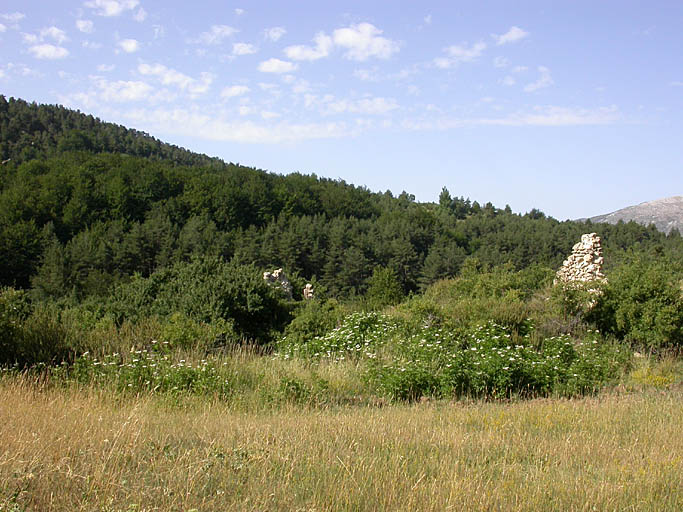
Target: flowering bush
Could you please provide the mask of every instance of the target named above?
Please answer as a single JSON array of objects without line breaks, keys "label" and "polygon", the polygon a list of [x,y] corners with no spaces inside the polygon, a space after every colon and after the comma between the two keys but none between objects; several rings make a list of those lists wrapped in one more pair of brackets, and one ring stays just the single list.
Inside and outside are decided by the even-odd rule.
[{"label": "flowering bush", "polygon": [[233,389],[232,376],[214,362],[205,359],[194,365],[182,359],[174,362],[168,352],[168,342],[158,342],[153,340],[151,350],[143,349],[134,349],[128,354],[124,355],[116,353],[108,355],[100,359],[92,356],[87,352],[77,359],[71,368],[64,365],[54,371],[55,376],[69,378],[84,383],[93,383],[113,386],[120,391],[152,391],[164,393],[190,392],[194,394],[213,395],[223,399],[229,397]]},{"label": "flowering bush", "polygon": [[380,392],[396,399],[415,399],[421,396],[454,396],[505,397],[515,394],[530,396],[555,394],[572,395],[593,392],[615,376],[629,358],[629,351],[607,342],[594,330],[586,340],[576,340],[568,335],[554,336],[533,344],[531,325],[525,335],[520,336],[509,327],[490,322],[460,333],[441,327],[425,327],[415,332],[386,316],[375,313],[356,313],[347,317],[341,326],[306,343],[283,344],[278,355],[285,358],[296,356],[319,360],[339,361],[352,358],[364,366],[366,376]]}]

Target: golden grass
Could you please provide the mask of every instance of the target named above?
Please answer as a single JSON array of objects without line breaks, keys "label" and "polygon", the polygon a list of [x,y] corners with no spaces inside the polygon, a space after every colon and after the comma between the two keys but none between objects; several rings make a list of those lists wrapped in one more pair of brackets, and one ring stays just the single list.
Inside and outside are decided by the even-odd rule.
[{"label": "golden grass", "polygon": [[637,510],[678,511],[683,509],[683,392],[681,388],[636,394],[607,394],[583,400],[539,400],[511,403],[428,403],[379,407],[342,407],[323,409],[288,407],[275,411],[240,413],[224,404],[195,399],[182,406],[170,406],[161,398],[151,396],[127,397],[93,389],[50,389],[20,377],[0,380],[0,510],[90,511],[360,510],[517,510],[614,511]]}]

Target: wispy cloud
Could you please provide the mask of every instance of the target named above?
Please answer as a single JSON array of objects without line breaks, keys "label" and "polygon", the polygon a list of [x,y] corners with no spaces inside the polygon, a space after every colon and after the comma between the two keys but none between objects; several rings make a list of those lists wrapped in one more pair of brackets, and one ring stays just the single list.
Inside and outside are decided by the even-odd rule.
[{"label": "wispy cloud", "polygon": [[238,32],[238,30],[232,27],[225,25],[212,25],[208,31],[201,33],[197,39],[192,41],[192,42],[210,45],[217,45],[223,42],[227,38]]},{"label": "wispy cloud", "polygon": [[286,29],[283,27],[272,27],[264,30],[264,37],[271,41],[276,42],[283,36],[287,33]]},{"label": "wispy cloud", "polygon": [[240,42],[241,43],[233,43],[233,47],[232,54],[237,56],[253,54],[257,52],[257,48],[253,45],[248,43],[244,43]]},{"label": "wispy cloud", "polygon": [[138,22],[143,22],[147,17],[147,13],[144,8],[141,7],[138,11],[134,14],[133,19]]},{"label": "wispy cloud", "polygon": [[334,44],[347,50],[344,56],[351,60],[364,61],[372,57],[383,59],[387,59],[399,51],[399,44],[396,42],[380,35],[384,32],[370,23],[362,23],[352,25],[348,27],[334,30],[333,35]]},{"label": "wispy cloud", "polygon": [[127,53],[133,53],[139,51],[140,45],[138,41],[134,39],[124,39],[118,42],[117,46]]},{"label": "wispy cloud", "polygon": [[574,108],[555,106],[535,106],[531,112],[519,112],[500,119],[483,119],[475,120],[476,124],[483,124],[509,126],[546,126],[550,127],[611,124],[619,120],[621,116],[616,106],[602,107],[596,109]]},{"label": "wispy cloud", "polygon": [[492,36],[496,42],[496,45],[502,45],[516,42],[521,40],[529,36],[529,33],[520,28],[516,26],[512,26],[506,33],[502,35],[498,35],[492,34]]},{"label": "wispy cloud", "polygon": [[232,85],[234,86],[225,87],[221,92],[221,97],[226,98],[230,98],[243,95],[249,92],[250,90],[248,86],[240,85]]},{"label": "wispy cloud", "polygon": [[284,61],[276,58],[272,58],[267,60],[260,63],[257,69],[262,72],[273,73],[288,73],[293,71],[297,69],[297,65],[293,63],[288,61]]},{"label": "wispy cloud", "polygon": [[320,31],[313,39],[315,46],[296,45],[286,47],[284,50],[285,55],[289,58],[295,60],[299,60],[314,61],[328,56],[333,46],[333,41],[331,37]]},{"label": "wispy cloud", "polygon": [[1,19],[9,23],[11,28],[15,29],[19,29],[18,22],[25,18],[25,14],[18,12],[12,13],[6,13],[0,14],[0,19]]},{"label": "wispy cloud", "polygon": [[508,67],[510,63],[508,59],[500,56],[498,56],[494,58],[493,63],[494,67],[499,68],[503,68]]},{"label": "wispy cloud", "polygon": [[35,58],[42,59],[55,60],[64,58],[68,56],[69,52],[66,48],[49,44],[40,44],[29,47],[29,51]]},{"label": "wispy cloud", "polygon": [[168,85],[177,87],[182,90],[187,92],[192,96],[198,96],[207,92],[215,77],[210,73],[205,72],[201,73],[199,79],[195,79],[185,74],[157,63],[152,65],[144,63],[140,63],[137,68],[139,73],[145,76],[150,76],[155,77],[164,85]]},{"label": "wispy cloud", "polygon": [[86,20],[80,19],[75,22],[77,28],[80,32],[87,33],[92,33],[94,30],[94,25],[92,21],[90,20]]},{"label": "wispy cloud", "polygon": [[306,140],[337,138],[351,135],[353,131],[343,122],[309,123],[296,123],[281,121],[274,124],[270,122],[238,121],[230,120],[224,115],[206,114],[181,108],[173,109],[136,109],[123,114],[136,123],[162,133],[183,135],[202,138],[208,140],[274,144],[299,142]]},{"label": "wispy cloud", "polygon": [[139,0],[89,0],[84,2],[84,6],[95,10],[96,14],[101,16],[110,17],[118,16],[127,11],[135,9],[139,4]]},{"label": "wispy cloud", "polygon": [[546,66],[540,66],[537,68],[540,75],[539,79],[537,81],[527,84],[524,88],[524,92],[533,92],[538,90],[544,88],[548,87],[554,84],[550,71]]},{"label": "wispy cloud", "polygon": [[365,61],[371,58],[387,59],[399,50],[399,44],[380,35],[384,32],[370,23],[361,23],[334,30],[331,36],[322,31],[317,33],[313,39],[314,45],[294,45],[286,47],[284,52],[287,57],[293,60],[315,61],[329,56],[335,47],[345,49],[344,57],[351,60],[360,61]]},{"label": "wispy cloud", "polygon": [[434,59],[434,64],[441,69],[448,69],[455,66],[460,63],[473,61],[480,57],[487,47],[486,43],[480,41],[469,46],[465,44],[450,46],[444,49],[447,56]]}]

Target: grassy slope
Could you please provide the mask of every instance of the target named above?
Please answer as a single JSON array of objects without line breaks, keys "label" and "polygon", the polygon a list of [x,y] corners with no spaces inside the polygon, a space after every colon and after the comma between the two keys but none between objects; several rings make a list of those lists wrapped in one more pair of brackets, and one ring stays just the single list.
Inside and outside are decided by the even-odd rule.
[{"label": "grassy slope", "polygon": [[539,400],[511,403],[428,403],[382,407],[284,408],[268,412],[237,412],[227,404],[196,400],[170,408],[162,398],[153,396],[125,397],[108,392],[81,388],[45,389],[22,378],[4,378],[0,383],[0,510],[494,510],[682,510],[683,502],[683,438],[682,434],[683,388],[624,394],[607,393],[583,400]]}]

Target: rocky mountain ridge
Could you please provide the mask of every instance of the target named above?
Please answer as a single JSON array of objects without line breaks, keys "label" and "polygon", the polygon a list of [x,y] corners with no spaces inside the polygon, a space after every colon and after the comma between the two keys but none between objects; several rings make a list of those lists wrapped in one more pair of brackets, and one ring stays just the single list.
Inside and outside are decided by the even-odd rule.
[{"label": "rocky mountain ridge", "polygon": [[617,224],[620,220],[624,222],[634,221],[639,224],[644,225],[654,224],[659,231],[669,234],[674,228],[683,233],[683,195],[678,195],[634,205],[606,214],[595,216],[589,219],[594,223],[604,223]]}]

